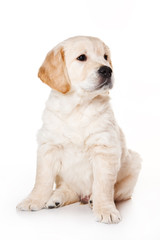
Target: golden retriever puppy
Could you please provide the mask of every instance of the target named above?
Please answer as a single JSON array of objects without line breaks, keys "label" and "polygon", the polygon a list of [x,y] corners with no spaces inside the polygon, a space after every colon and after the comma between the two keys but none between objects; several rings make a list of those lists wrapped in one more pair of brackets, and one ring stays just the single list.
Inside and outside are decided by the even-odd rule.
[{"label": "golden retriever puppy", "polygon": [[[106,223],[118,223],[121,219],[120,214],[115,205],[115,201],[125,200],[130,198],[137,180],[141,164],[141,160],[138,154],[132,151],[127,149],[124,136],[116,121],[110,104],[109,91],[113,86],[114,79],[111,58],[109,48],[99,39],[92,37],[78,36],[66,40],[58,45],[48,53],[42,65],[39,70],[38,76],[43,82],[49,85],[52,89],[43,114],[43,125],[38,134],[37,172],[35,185],[30,195],[16,207],[21,210],[39,210],[43,208],[55,208],[80,201],[83,203],[90,203],[97,220]],[[56,188],[53,190],[54,183],[56,183]]]}]

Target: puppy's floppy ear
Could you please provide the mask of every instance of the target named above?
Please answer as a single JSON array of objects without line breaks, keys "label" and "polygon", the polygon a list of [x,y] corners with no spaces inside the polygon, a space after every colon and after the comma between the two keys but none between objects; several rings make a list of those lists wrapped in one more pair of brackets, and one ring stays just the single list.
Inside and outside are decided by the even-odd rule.
[{"label": "puppy's floppy ear", "polygon": [[39,70],[38,75],[39,78],[45,83],[51,87],[51,88],[63,93],[67,93],[70,89],[70,82],[67,71],[65,61],[65,59],[63,47],[57,46],[59,47],[57,47],[49,52],[46,57],[42,65]]}]

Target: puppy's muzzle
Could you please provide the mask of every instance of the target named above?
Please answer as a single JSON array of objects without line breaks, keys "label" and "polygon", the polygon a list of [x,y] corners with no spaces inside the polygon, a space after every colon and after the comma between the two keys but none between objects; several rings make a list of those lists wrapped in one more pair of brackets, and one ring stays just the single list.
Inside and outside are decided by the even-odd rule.
[{"label": "puppy's muzzle", "polygon": [[98,87],[98,89],[103,87],[104,86],[109,86],[107,87],[112,88],[112,79],[111,81],[112,77],[111,79],[112,75],[112,69],[109,67],[104,65],[102,66],[98,69],[98,73],[100,81]]}]

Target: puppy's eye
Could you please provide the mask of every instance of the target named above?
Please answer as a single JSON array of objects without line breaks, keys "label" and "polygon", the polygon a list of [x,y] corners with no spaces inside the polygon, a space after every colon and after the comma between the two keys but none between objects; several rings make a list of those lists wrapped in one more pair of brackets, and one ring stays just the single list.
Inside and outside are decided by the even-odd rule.
[{"label": "puppy's eye", "polygon": [[80,55],[77,59],[77,60],[82,61],[86,61],[87,60],[87,56],[84,54]]},{"label": "puppy's eye", "polygon": [[108,58],[108,57],[105,53],[104,55],[104,59],[107,60]]}]

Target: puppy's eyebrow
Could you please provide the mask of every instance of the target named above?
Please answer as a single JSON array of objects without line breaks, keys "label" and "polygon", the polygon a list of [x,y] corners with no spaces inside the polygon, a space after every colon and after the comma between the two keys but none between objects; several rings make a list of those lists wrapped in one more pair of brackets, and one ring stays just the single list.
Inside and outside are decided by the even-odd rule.
[{"label": "puppy's eyebrow", "polygon": [[81,54],[87,54],[87,50],[83,49],[78,52]]}]

